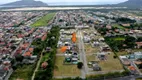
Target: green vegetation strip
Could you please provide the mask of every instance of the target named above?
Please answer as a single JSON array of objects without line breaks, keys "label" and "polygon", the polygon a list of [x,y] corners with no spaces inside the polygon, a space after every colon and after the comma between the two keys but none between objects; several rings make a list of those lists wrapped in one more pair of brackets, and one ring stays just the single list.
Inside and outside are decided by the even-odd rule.
[{"label": "green vegetation strip", "polygon": [[[43,55],[42,60],[42,61],[46,60],[44,61],[49,60],[47,61],[48,65],[46,69],[41,69],[38,71],[36,73],[34,80],[52,80],[54,67],[55,63],[56,54],[57,52],[56,53],[57,49],[57,45],[59,37],[59,33],[60,29],[59,27],[52,27],[50,31],[50,34],[49,32],[47,36],[47,40],[45,40],[42,44],[43,48],[50,47],[52,48],[52,51],[47,54]],[[54,36],[54,40],[53,38]]]},{"label": "green vegetation strip", "polygon": [[115,28],[116,28],[124,30],[125,28],[124,27],[119,25],[120,24],[115,24],[111,25]]},{"label": "green vegetation strip", "polygon": [[36,22],[31,25],[31,27],[38,27],[47,26],[50,20],[54,17],[55,13],[48,13],[48,14],[44,16],[40,19],[36,21]]},{"label": "green vegetation strip", "polygon": [[17,68],[12,75],[11,75],[9,80],[19,80],[17,79],[21,80],[19,79],[24,80],[30,80],[32,75],[31,74],[33,65],[24,65],[22,66],[18,66]]}]

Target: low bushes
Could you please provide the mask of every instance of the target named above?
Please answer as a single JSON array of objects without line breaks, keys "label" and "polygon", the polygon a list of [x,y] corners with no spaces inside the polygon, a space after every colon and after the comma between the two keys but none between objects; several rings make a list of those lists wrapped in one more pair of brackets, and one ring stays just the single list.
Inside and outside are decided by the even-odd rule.
[{"label": "low bushes", "polygon": [[91,76],[87,77],[87,80],[101,80],[108,79],[121,77],[125,76],[129,76],[130,75],[129,71],[126,71],[122,72],[117,72],[104,74],[96,75]]}]

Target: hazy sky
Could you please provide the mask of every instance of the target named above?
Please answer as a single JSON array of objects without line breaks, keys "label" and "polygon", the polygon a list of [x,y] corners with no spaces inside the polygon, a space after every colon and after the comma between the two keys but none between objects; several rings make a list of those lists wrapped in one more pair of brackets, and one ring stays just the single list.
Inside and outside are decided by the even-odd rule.
[{"label": "hazy sky", "polygon": [[[38,1],[42,1],[48,3],[52,3],[65,2],[87,2],[100,3],[101,5],[101,3],[105,4],[106,2],[106,4],[113,3],[117,3],[126,1],[128,0],[35,0]],[[19,1],[17,0],[0,0],[0,4],[8,3],[10,2]]]}]

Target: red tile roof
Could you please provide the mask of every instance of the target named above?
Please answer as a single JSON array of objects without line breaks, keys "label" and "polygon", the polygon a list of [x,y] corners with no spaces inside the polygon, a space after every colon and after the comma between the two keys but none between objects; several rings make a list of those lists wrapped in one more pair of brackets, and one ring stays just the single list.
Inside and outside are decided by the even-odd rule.
[{"label": "red tile roof", "polygon": [[34,48],[29,48],[29,51],[32,52],[33,52]]},{"label": "red tile roof", "polygon": [[137,45],[142,46],[142,42],[136,42]]},{"label": "red tile roof", "polygon": [[42,36],[42,41],[44,41],[46,39],[47,35],[48,34],[44,34],[43,38]]},{"label": "red tile roof", "polygon": [[27,52],[23,55],[26,56],[31,56],[32,55],[31,52]]}]

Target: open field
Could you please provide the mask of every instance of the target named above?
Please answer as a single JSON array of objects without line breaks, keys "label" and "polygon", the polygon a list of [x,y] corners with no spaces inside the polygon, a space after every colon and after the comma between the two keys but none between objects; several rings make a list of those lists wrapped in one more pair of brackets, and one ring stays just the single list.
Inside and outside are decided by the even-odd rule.
[{"label": "open field", "polygon": [[97,61],[98,60],[96,56],[97,55],[92,54],[94,55],[88,55],[86,56],[87,62],[93,61]]},{"label": "open field", "polygon": [[99,47],[95,47],[94,49],[91,45],[92,44],[85,44],[85,48],[86,54],[94,54],[98,52],[99,52],[100,48],[99,50]]},{"label": "open field", "polygon": [[105,61],[100,61],[99,64],[102,68],[103,71],[107,71],[118,70],[123,70],[123,66],[122,65],[118,59],[118,58],[115,59],[113,58],[114,54],[112,53],[108,55],[107,56],[107,60]]},{"label": "open field", "polygon": [[40,19],[36,21],[36,22],[31,25],[31,27],[38,27],[47,26],[49,21],[54,17],[55,13],[48,13],[48,14],[44,16]]},{"label": "open field", "polygon": [[[96,55],[92,55],[86,56],[87,58],[87,62],[94,61],[99,61],[99,64],[98,62],[99,65],[102,69],[102,71],[106,71],[119,70],[123,70],[123,67],[119,60],[116,58],[115,60],[113,57],[114,54],[112,53],[108,55],[107,56],[107,60],[105,61],[100,61],[97,59]],[[111,65],[111,66],[110,67],[110,65]]]},{"label": "open field", "polygon": [[54,76],[80,76],[80,73],[81,75],[79,68],[78,70],[77,65],[63,65],[64,57],[58,57],[60,56],[56,57],[56,61],[55,65]]},{"label": "open field", "polygon": [[21,67],[19,66],[15,72],[14,70],[14,72],[11,76],[9,80],[19,80],[17,79],[22,80],[31,80],[31,75],[30,74],[32,70],[33,66],[31,65],[24,65]]}]

